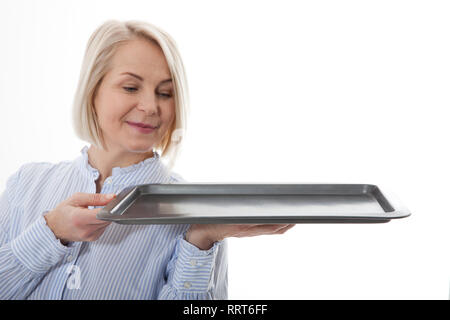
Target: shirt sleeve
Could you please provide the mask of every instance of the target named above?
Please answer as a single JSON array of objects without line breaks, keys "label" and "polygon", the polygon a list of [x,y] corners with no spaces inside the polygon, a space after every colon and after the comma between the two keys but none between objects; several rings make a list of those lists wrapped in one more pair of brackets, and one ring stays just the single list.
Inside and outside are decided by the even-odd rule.
[{"label": "shirt sleeve", "polygon": [[14,223],[14,215],[19,213],[18,207],[14,206],[10,200],[18,187],[20,168],[8,179],[5,190],[0,197],[0,299],[24,299],[32,292],[46,272],[64,256],[70,248],[63,246],[46,224],[43,215],[29,225],[16,238],[11,239],[9,231],[10,225]]},{"label": "shirt sleeve", "polygon": [[185,232],[178,237],[174,254],[168,265],[166,276],[167,276],[167,282],[160,293],[158,299],[202,300],[223,299],[227,299],[228,294],[227,263],[227,244],[226,239],[214,243],[210,249],[206,250],[202,250],[185,240]]},{"label": "shirt sleeve", "polygon": [[[215,242],[211,248],[207,250],[202,250],[185,240],[186,231],[179,235],[176,240],[176,244],[174,253],[167,267],[166,274],[166,282],[158,296],[158,299],[202,300],[223,299],[228,299],[228,272],[227,249],[227,243],[226,239]],[[185,183],[186,181],[179,174],[173,173],[172,178],[172,183]]]}]

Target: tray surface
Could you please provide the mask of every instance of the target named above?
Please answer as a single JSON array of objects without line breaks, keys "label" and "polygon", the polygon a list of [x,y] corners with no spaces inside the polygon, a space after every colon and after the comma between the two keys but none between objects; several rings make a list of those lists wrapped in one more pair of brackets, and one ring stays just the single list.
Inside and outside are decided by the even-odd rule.
[{"label": "tray surface", "polygon": [[396,200],[391,197],[387,198],[377,186],[365,184],[238,184],[198,183],[188,184],[177,183],[173,184],[148,184],[125,188],[121,193],[97,214],[97,219],[112,221],[123,224],[159,224],[182,223],[374,223],[387,222],[395,218],[402,218],[410,215],[409,211]]}]

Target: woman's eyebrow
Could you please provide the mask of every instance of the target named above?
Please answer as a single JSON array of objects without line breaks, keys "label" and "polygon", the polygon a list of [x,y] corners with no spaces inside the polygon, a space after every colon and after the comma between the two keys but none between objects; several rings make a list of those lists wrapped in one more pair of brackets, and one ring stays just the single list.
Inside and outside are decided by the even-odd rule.
[{"label": "woman's eyebrow", "polygon": [[[134,77],[140,80],[141,81],[145,80],[140,76],[136,74],[129,72],[124,72],[119,75],[129,75]],[[167,82],[169,82],[173,80],[170,78],[165,80],[164,80],[159,83],[161,84]]]}]

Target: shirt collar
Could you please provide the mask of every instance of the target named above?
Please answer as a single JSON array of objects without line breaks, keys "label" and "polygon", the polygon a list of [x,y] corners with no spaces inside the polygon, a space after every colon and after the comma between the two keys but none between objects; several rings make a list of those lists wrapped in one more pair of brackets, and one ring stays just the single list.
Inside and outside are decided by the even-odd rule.
[{"label": "shirt collar", "polygon": [[[116,167],[112,168],[112,177],[114,178],[118,176],[126,174],[130,174],[143,169],[146,169],[150,166],[156,166],[160,169],[164,169],[162,165],[160,156],[158,152],[154,150],[152,157],[145,159],[138,163],[125,167]],[[77,167],[82,171],[88,174],[89,177],[93,177],[96,180],[99,176],[99,171],[95,168],[90,165],[88,159],[88,147],[86,144],[80,151],[82,155],[77,158],[76,163]],[[139,183],[139,181],[135,181]]]}]

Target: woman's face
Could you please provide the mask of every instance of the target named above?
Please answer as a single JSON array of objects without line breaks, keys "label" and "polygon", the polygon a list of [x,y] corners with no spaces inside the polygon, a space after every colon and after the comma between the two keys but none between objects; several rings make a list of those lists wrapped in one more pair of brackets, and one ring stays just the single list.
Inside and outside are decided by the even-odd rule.
[{"label": "woman's face", "polygon": [[[119,149],[130,152],[148,152],[161,141],[175,119],[175,102],[173,94],[173,87],[169,68],[162,50],[156,45],[146,40],[136,39],[127,42],[119,47],[111,61],[111,68],[104,77],[94,99],[94,105],[102,133],[108,148]],[[128,122],[142,123],[156,128],[149,133],[144,132],[129,124]]]}]

